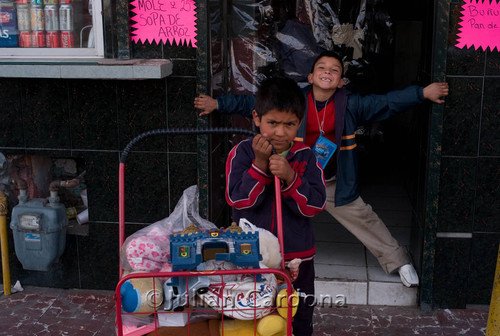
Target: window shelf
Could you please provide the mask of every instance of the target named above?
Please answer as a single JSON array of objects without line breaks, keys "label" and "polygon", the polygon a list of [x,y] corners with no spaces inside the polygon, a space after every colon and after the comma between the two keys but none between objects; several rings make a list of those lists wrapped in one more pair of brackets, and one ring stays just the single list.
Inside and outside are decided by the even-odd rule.
[{"label": "window shelf", "polygon": [[169,76],[172,72],[172,61],[164,59],[134,59],[130,60],[108,59],[80,59],[73,58],[69,59],[0,59],[0,77],[21,78],[49,78],[72,79],[116,79],[120,80],[135,79],[160,79]]}]

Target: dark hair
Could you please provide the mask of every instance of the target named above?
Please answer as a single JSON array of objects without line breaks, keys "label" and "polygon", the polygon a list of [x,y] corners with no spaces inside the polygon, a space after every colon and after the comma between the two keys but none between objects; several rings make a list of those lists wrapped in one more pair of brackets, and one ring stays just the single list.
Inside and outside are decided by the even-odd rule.
[{"label": "dark hair", "polygon": [[310,73],[312,73],[314,72],[314,68],[317,62],[323,57],[331,57],[337,59],[341,65],[342,75],[343,77],[344,71],[344,65],[342,59],[342,57],[337,53],[333,51],[326,50],[322,52],[321,52],[314,61],[312,65]]},{"label": "dark hair", "polygon": [[258,115],[259,119],[269,111],[273,109],[280,111],[293,112],[300,120],[304,119],[305,101],[304,95],[296,82],[289,78],[285,77],[272,77],[264,80],[261,84],[256,95],[255,108]]}]

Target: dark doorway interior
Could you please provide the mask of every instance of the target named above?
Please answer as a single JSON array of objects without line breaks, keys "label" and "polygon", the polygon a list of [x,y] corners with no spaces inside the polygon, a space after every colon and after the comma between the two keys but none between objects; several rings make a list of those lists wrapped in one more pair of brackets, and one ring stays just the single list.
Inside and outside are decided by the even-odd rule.
[{"label": "dark doorway interior", "polygon": [[[297,80],[300,85],[306,85],[306,76],[317,53],[323,49],[332,49],[344,54],[349,65],[346,75],[350,81],[349,89],[363,93],[384,93],[392,89],[399,89],[411,84],[429,84],[431,54],[433,1],[427,0],[423,1],[369,0],[346,1],[336,0],[235,0],[229,1],[213,0],[209,2],[210,24],[211,84],[213,96],[229,93],[236,94],[252,94],[261,80],[274,74],[283,73]],[[375,125],[366,125],[360,129],[357,136],[360,156],[360,184],[366,184],[396,177],[404,185],[415,203],[417,189],[414,185],[419,178],[422,156],[418,154],[427,136],[427,117],[420,115],[416,109]],[[219,225],[230,225],[230,212],[224,201],[224,161],[229,149],[241,138],[228,136],[212,139],[211,213],[211,217]],[[335,25],[348,26],[345,34],[351,34],[364,15],[364,23],[357,27],[364,30],[364,40],[357,44],[351,42],[336,44],[330,37]],[[252,127],[250,121],[238,116],[229,117],[214,114],[211,121],[214,126]]]}]

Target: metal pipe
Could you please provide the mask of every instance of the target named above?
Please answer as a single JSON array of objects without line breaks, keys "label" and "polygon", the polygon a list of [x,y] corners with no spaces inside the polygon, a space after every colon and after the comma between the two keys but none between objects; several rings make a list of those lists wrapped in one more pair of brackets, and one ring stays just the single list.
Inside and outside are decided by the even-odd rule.
[{"label": "metal pipe", "polygon": [[7,233],[6,214],[7,216],[7,199],[5,194],[3,190],[0,190],[0,241],[1,249],[2,265],[3,279],[4,295],[10,295],[11,293],[10,271],[8,250]]},{"label": "metal pipe", "polygon": [[498,250],[496,269],[493,287],[490,305],[489,310],[489,315],[488,319],[486,332],[486,336],[493,336],[500,335],[500,245]]}]

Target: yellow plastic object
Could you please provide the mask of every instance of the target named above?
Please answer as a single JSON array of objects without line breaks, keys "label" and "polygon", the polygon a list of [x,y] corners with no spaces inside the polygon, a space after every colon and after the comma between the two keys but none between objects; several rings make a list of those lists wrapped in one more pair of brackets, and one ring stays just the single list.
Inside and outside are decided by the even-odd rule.
[{"label": "yellow plastic object", "polygon": [[287,329],[287,323],[285,319],[278,314],[270,314],[256,321],[252,320],[225,320],[220,322],[219,327],[219,335],[230,336],[282,336],[286,335]]},{"label": "yellow plastic object", "polygon": [[[252,320],[226,320],[226,319],[219,324],[219,335],[230,336],[263,336],[258,334],[256,334],[254,328],[256,323]],[[221,331],[223,327],[223,332]]]},{"label": "yellow plastic object", "polygon": [[500,335],[500,245],[499,250],[497,257],[496,269],[493,287],[490,306],[488,319],[486,332],[486,336],[493,336]]},{"label": "yellow plastic object", "polygon": [[7,231],[6,217],[7,213],[7,200],[4,191],[0,189],[0,240],[2,261],[3,283],[4,291],[4,295],[10,295],[11,293],[10,271],[8,250]]},{"label": "yellow plastic object", "polygon": [[289,300],[287,300],[287,289],[286,287],[279,290],[279,291],[276,298],[277,311],[281,316],[282,317],[286,319],[287,317],[288,306],[290,302],[292,308],[292,316],[294,316],[297,310],[299,302],[299,297],[296,291],[294,289],[292,292],[291,296]]},{"label": "yellow plastic object", "polygon": [[287,325],[286,321],[281,315],[273,314],[264,317],[260,319],[257,328],[257,334],[263,336],[279,336],[286,335],[286,331]]}]

